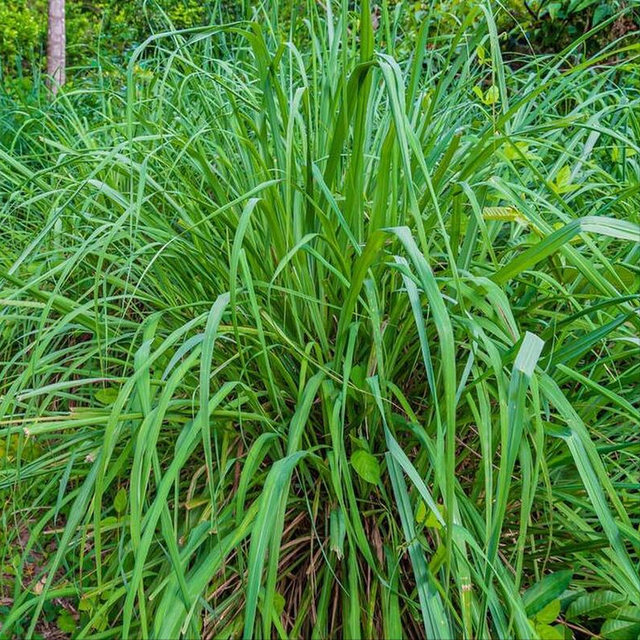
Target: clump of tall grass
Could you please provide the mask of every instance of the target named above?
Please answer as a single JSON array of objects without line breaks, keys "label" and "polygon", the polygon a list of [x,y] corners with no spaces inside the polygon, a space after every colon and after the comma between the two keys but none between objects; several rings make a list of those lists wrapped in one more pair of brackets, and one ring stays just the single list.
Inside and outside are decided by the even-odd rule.
[{"label": "clump of tall grass", "polygon": [[278,27],[276,5],[253,21],[158,35],[134,52],[125,89],[63,94],[49,109],[8,111],[0,153],[3,255],[0,264],[2,495],[2,634],[33,635],[41,619],[57,614],[77,637],[303,637],[556,638],[586,631],[630,638],[640,627],[639,448],[639,146],[638,43],[624,39],[591,60],[580,58],[580,41],[557,57],[525,57],[506,67],[490,10],[480,9],[455,33],[432,37],[437,15],[430,15],[408,59],[395,59],[398,14],[384,9],[375,28],[367,1],[358,15],[343,7],[308,3],[300,47]]}]

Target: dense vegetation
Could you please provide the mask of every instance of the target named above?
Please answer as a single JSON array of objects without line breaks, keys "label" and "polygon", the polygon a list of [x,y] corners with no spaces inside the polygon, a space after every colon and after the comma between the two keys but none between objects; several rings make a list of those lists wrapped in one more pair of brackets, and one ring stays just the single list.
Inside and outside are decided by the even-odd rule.
[{"label": "dense vegetation", "polygon": [[[147,39],[150,32],[197,27],[241,20],[259,19],[271,3],[263,4],[242,0],[79,0],[66,0],[67,58],[72,71],[69,75],[76,83],[99,67],[117,74],[135,48]],[[505,0],[493,4],[494,16],[503,48],[542,52],[559,51],[593,27],[605,26],[585,42],[591,53],[640,27],[640,9],[636,0]],[[44,68],[47,32],[47,0],[4,0],[0,5],[0,74],[2,91],[21,96],[23,100],[38,90],[40,76]],[[429,2],[411,2],[404,0],[384,0],[374,7],[374,20],[384,12],[395,27],[395,37],[410,49],[431,9],[439,18],[432,25],[432,33],[455,31],[460,22],[477,12],[484,0],[433,0]],[[305,3],[283,0],[279,4],[276,28],[284,27],[283,35],[293,25],[293,37],[307,38],[308,32],[303,24],[306,13]],[[357,9],[357,2],[339,2],[352,10]]]},{"label": "dense vegetation", "polygon": [[401,36],[414,7],[372,9],[365,0],[359,12],[338,3],[307,3],[297,20],[273,2],[253,20],[159,33],[131,54],[124,83],[98,67],[91,82],[27,104],[5,97],[0,114],[0,498],[0,636],[69,637],[444,638],[637,638],[640,632],[640,332],[640,43],[632,29],[592,53],[591,43],[630,13],[610,14],[557,54],[512,53],[505,59],[490,4],[474,4],[460,23],[439,10],[427,11],[411,41]]}]

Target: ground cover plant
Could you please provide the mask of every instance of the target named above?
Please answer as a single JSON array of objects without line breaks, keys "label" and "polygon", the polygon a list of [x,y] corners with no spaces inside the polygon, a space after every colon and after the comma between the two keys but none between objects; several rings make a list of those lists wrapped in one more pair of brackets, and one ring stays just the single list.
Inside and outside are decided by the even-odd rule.
[{"label": "ground cover plant", "polygon": [[456,29],[437,30],[439,16],[429,12],[411,51],[395,45],[401,10],[308,2],[301,22],[282,27],[276,2],[254,21],[156,34],[129,61],[126,87],[104,83],[60,93],[52,105],[3,104],[0,155],[0,361],[0,492],[2,508],[0,615],[2,637],[36,637],[59,632],[81,638],[301,638],[637,638],[640,631],[640,387],[639,40],[630,33],[588,58],[583,46],[613,15],[556,56],[519,55],[504,64],[491,5],[478,5]]}]

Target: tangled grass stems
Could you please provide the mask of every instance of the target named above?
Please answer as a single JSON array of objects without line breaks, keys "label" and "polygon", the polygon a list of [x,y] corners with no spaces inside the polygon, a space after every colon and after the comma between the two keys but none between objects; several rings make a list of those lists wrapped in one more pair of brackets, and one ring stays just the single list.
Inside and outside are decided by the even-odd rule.
[{"label": "tangled grass stems", "polygon": [[[638,44],[630,37],[593,59],[579,59],[580,41],[560,55],[503,61],[491,12],[484,7],[454,34],[397,61],[387,39],[399,24],[386,12],[375,30],[367,1],[358,15],[308,2],[305,47],[280,36],[276,17],[155,36],[137,50],[129,65],[126,92],[110,89],[64,95],[44,110],[7,109],[0,148],[2,377],[0,402],[3,600],[8,604],[0,633],[32,635],[54,602],[68,602],[78,637],[367,637],[498,638],[569,637],[573,630],[634,633],[640,605],[638,510],[639,464],[639,195]],[[618,604],[589,616],[585,597]],[[479,45],[491,54],[479,61]]]}]

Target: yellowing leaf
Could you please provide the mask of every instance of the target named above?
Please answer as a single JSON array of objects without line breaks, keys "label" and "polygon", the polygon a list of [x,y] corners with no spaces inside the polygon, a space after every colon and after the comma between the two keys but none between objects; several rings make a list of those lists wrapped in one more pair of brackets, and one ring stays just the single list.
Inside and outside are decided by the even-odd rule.
[{"label": "yellowing leaf", "polygon": [[616,162],[622,159],[624,151],[624,157],[628,159],[636,155],[636,151],[632,147],[628,147],[622,148],[616,146],[611,149],[611,156],[613,161]]},{"label": "yellowing leaf", "polygon": [[[422,524],[428,528],[439,530],[443,527],[442,526],[435,513],[421,500],[415,513],[415,519],[417,523]],[[438,509],[442,517],[444,517],[445,511],[444,505],[439,504]]]},{"label": "yellowing leaf", "polygon": [[527,142],[523,141],[519,141],[515,143],[508,142],[504,150],[505,156],[508,160],[515,161],[521,160],[523,155],[526,157],[528,157],[529,146]]},{"label": "yellowing leaf", "polygon": [[88,612],[92,611],[95,605],[95,597],[89,596],[84,596],[79,600],[78,611],[84,611]]},{"label": "yellowing leaf", "polygon": [[536,624],[535,628],[538,635],[541,640],[564,640],[564,635],[560,626],[553,626],[545,624]]},{"label": "yellowing leaf", "polygon": [[556,185],[560,187],[565,186],[571,182],[571,168],[567,165],[563,165],[556,175],[555,180]]},{"label": "yellowing leaf", "polygon": [[484,95],[482,90],[480,86],[476,85],[472,89],[476,96],[482,101],[484,101]]},{"label": "yellowing leaf", "polygon": [[202,506],[210,502],[210,498],[195,497],[186,501],[185,506],[186,509],[189,510]]},{"label": "yellowing leaf", "polygon": [[573,185],[572,182],[571,168],[567,165],[563,165],[557,173],[551,186],[556,193],[560,194],[569,192],[578,188],[578,185]]},{"label": "yellowing leaf", "polygon": [[496,85],[492,85],[484,94],[483,102],[487,105],[491,105],[495,104],[499,101],[500,97],[499,90]]},{"label": "yellowing leaf", "polygon": [[537,613],[535,617],[538,622],[544,624],[548,624],[555,621],[560,613],[561,609],[561,603],[559,599],[554,599],[541,610]]},{"label": "yellowing leaf", "polygon": [[[432,510],[429,514],[425,522],[425,526],[429,528],[433,528],[437,530],[441,530],[442,526],[436,515]],[[444,518],[444,505],[438,505],[438,509]]]},{"label": "yellowing leaf", "polygon": [[509,206],[501,206],[499,207],[484,207],[482,215],[485,220],[493,220],[509,222],[517,222],[528,227],[528,221],[516,208]]},{"label": "yellowing leaf", "polygon": [[44,586],[46,583],[46,577],[43,577],[35,584],[33,589],[35,594],[39,595],[43,592],[44,588]]}]

